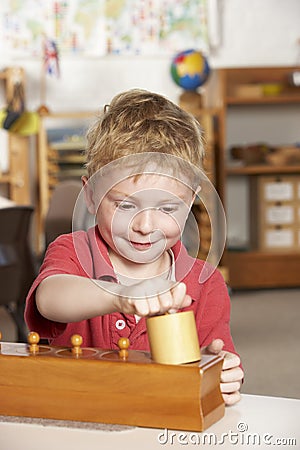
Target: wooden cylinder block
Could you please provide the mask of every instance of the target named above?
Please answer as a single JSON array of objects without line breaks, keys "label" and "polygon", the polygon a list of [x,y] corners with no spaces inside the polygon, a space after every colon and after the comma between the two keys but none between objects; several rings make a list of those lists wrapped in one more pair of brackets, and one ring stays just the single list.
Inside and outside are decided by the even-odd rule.
[{"label": "wooden cylinder block", "polygon": [[168,314],[147,318],[147,327],[152,358],[155,362],[165,364],[183,364],[201,360],[201,356],[195,320],[193,311],[186,311],[173,314]]}]

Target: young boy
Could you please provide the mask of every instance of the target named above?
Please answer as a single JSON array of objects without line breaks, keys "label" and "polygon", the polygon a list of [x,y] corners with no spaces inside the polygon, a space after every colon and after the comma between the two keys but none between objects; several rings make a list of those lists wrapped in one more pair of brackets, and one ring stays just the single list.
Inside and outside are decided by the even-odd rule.
[{"label": "young boy", "polygon": [[145,317],[153,315],[188,310],[194,311],[202,353],[221,353],[224,357],[221,388],[226,404],[233,404],[240,399],[239,389],[243,376],[239,357],[235,353],[229,327],[230,303],[226,286],[219,272],[203,261],[190,257],[180,239],[190,210],[201,183],[201,165],[203,154],[202,132],[199,123],[190,115],[162,96],[142,90],[132,90],[117,95],[88,133],[87,162],[88,177],[83,177],[85,199],[89,212],[95,215],[96,225],[86,232],[78,231],[60,237],[49,246],[39,274],[28,295],[25,316],[28,327],[51,341],[52,345],[70,346],[71,335],[77,333],[83,336],[83,345],[105,348],[116,348],[119,337],[129,337],[131,349],[149,350]]}]

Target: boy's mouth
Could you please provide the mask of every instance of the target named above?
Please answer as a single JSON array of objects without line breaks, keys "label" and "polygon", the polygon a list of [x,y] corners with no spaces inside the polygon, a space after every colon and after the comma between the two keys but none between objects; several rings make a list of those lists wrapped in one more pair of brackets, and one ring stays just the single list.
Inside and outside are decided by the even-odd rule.
[{"label": "boy's mouth", "polygon": [[132,246],[133,247],[138,250],[149,250],[147,249],[151,248],[152,244],[151,242],[147,242],[143,243],[131,241],[130,242]]}]

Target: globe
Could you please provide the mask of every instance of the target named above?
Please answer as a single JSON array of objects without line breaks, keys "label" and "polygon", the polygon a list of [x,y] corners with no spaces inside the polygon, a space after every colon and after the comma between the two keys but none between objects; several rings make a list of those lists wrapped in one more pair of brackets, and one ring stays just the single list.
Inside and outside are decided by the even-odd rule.
[{"label": "globe", "polygon": [[173,59],[171,65],[171,75],[173,80],[177,85],[186,90],[194,91],[201,86],[206,82],[209,76],[210,72],[210,68],[207,60],[201,52],[193,49],[189,49],[181,52],[176,55]]}]

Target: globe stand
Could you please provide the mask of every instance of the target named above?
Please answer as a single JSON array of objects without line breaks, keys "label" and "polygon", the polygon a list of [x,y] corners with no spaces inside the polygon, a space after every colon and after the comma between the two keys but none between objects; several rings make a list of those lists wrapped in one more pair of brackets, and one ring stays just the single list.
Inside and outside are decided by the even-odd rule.
[{"label": "globe stand", "polygon": [[195,91],[189,91],[185,90],[179,97],[179,106],[184,110],[196,116],[199,114],[199,110],[201,110],[202,106],[202,96],[199,92]]}]

